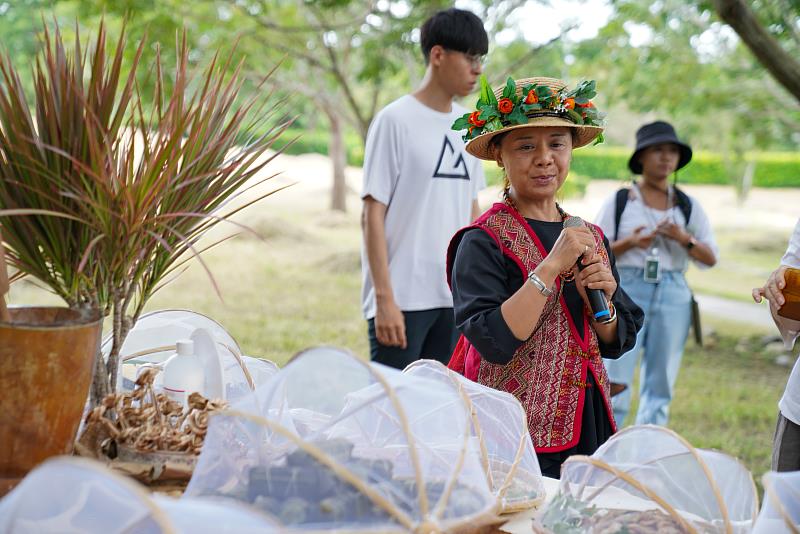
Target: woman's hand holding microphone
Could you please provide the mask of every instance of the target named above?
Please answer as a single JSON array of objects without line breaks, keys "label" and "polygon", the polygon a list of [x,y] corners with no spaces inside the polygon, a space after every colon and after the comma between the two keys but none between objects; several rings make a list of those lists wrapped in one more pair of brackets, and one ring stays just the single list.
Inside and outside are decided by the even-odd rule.
[{"label": "woman's hand holding microphone", "polygon": [[[540,267],[554,278],[560,273],[572,270],[577,282],[576,286],[584,301],[589,304],[584,288],[602,290],[609,302],[617,288],[617,284],[609,267],[604,264],[601,257],[597,252],[594,236],[587,226],[581,224],[581,226],[565,227],[548,255],[536,270],[537,275]],[[582,269],[578,269],[578,261],[581,261]]]}]

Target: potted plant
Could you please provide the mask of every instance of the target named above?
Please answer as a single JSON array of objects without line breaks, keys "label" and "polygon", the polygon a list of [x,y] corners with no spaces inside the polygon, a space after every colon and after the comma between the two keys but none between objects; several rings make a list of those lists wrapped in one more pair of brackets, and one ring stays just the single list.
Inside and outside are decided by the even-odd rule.
[{"label": "potted plant", "polygon": [[[150,69],[152,94],[144,95],[137,82],[145,40],[141,40],[131,62],[124,71],[125,27],[111,50],[105,26],[102,22],[93,45],[86,51],[77,31],[73,50],[66,47],[60,30],[44,28],[42,50],[35,64],[33,101],[29,102],[10,56],[0,57],[0,219],[8,264],[16,270],[11,281],[30,275],[62,298],[71,310],[98,310],[101,316],[109,317],[114,340],[108,360],[91,353],[83,357],[95,366],[90,396],[94,405],[115,388],[121,346],[151,296],[189,261],[218,242],[199,250],[201,238],[209,229],[272,192],[263,193],[234,206],[232,199],[269,178],[257,175],[274,158],[266,152],[289,124],[275,120],[277,107],[265,109],[270,100],[261,97],[260,89],[243,98],[241,67],[215,58],[196,80],[189,73],[189,48],[185,34],[176,46],[177,65],[167,73],[158,54]],[[254,117],[275,124],[265,135],[253,135]],[[86,389],[73,392],[85,399]]]}]

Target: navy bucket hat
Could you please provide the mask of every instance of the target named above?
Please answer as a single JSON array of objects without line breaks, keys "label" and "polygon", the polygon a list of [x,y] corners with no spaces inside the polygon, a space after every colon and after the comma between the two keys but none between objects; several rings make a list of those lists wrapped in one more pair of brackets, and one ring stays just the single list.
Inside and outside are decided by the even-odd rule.
[{"label": "navy bucket hat", "polygon": [[647,148],[654,145],[666,143],[674,144],[679,147],[680,155],[678,164],[676,170],[680,169],[690,162],[692,157],[692,150],[689,145],[679,140],[672,125],[663,121],[657,121],[652,123],[646,124],[639,128],[636,133],[636,148],[629,160],[628,166],[632,173],[637,174],[641,174],[643,169],[641,164],[638,159],[642,151]]}]

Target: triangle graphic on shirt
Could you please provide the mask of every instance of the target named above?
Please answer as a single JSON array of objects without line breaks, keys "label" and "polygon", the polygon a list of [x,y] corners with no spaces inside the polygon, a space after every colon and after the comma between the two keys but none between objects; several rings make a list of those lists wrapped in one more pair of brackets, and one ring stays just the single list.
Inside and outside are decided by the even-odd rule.
[{"label": "triangle graphic on shirt", "polygon": [[457,153],[446,134],[444,140],[433,178],[441,178],[470,180],[470,178],[464,157],[460,151]]}]

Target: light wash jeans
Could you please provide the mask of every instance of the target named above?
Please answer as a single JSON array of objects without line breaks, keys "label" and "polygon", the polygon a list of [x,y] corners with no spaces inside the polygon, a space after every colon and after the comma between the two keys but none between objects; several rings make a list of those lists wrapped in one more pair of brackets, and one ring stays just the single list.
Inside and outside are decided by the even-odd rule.
[{"label": "light wash jeans", "polygon": [[643,270],[639,268],[619,267],[621,287],[645,313],[645,319],[633,349],[615,360],[604,360],[611,382],[627,384],[629,388],[611,399],[617,425],[622,425],[629,411],[634,370],[640,353],[643,355],[640,371],[640,399],[635,424],[667,425],[669,408],[688,333],[691,317],[691,292],[682,273],[678,271],[662,271],[660,283],[651,283],[643,281]]}]

